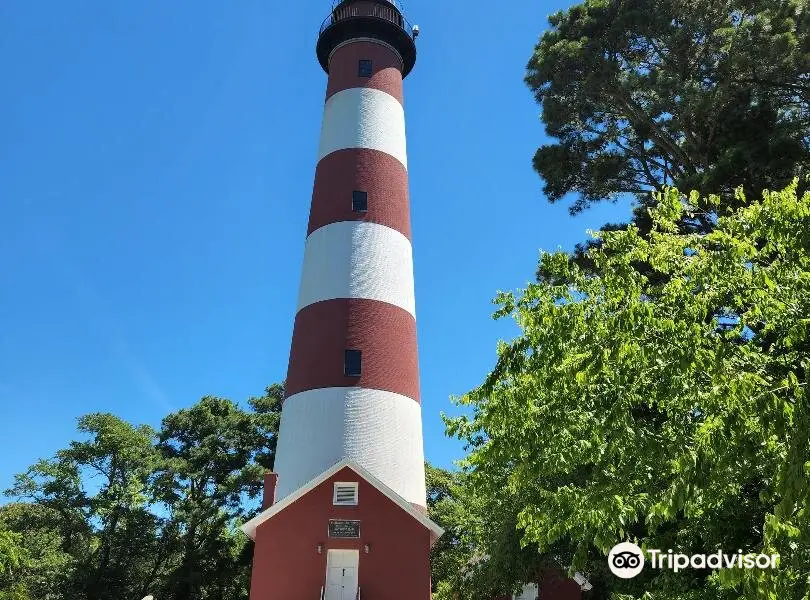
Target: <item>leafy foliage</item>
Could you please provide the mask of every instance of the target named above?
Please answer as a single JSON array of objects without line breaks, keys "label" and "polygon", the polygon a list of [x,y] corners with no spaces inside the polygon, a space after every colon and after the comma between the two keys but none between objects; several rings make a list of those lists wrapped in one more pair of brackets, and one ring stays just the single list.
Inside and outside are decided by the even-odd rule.
[{"label": "leafy foliage", "polygon": [[[659,195],[650,211],[651,233],[644,237],[636,227],[599,234],[600,244],[587,252],[593,268],[586,272],[561,253],[541,255],[539,281],[518,294],[500,293],[498,317],[513,316],[523,331],[515,341],[500,344],[498,364],[481,387],[460,399],[460,405],[473,408],[472,416],[447,420],[449,432],[466,441],[471,451],[465,463],[471,483],[485,498],[501,489],[519,502],[516,524],[524,545],[547,553],[561,543],[571,548],[572,568],[596,574],[608,550],[618,541],[633,539],[648,548],[676,548],[684,552],[749,551],[781,554],[781,567],[777,570],[649,572],[629,582],[609,579],[610,591],[648,598],[752,598],[805,599],[810,593],[810,403],[808,392],[810,357],[810,194],[798,197],[795,183],[781,193],[765,193],[762,200],[750,202],[738,191],[740,209],[720,218],[710,234],[684,233],[677,225],[701,200],[696,193],[687,199],[672,188]],[[634,265],[649,264],[658,276],[645,276]],[[717,206],[723,200],[714,195],[701,203]]]},{"label": "leafy foliage", "polygon": [[427,465],[428,497],[430,516],[445,529],[445,533],[433,549],[431,560],[436,600],[491,600],[508,592],[519,593],[527,582],[541,583],[550,571],[555,573],[571,564],[571,555],[565,543],[557,543],[542,553],[535,543],[524,544],[518,522],[519,513],[525,502],[510,492],[503,477],[489,478],[485,484],[467,472],[449,472]]},{"label": "leafy foliage", "polygon": [[28,600],[30,596],[24,583],[20,582],[20,573],[28,566],[29,556],[25,549],[21,544],[22,535],[0,528],[0,586],[0,600]]},{"label": "leafy foliage", "polygon": [[230,400],[206,396],[193,407],[179,411],[165,418],[159,436],[158,448],[163,459],[155,477],[156,497],[169,507],[172,521],[183,525],[172,530],[177,537],[177,566],[172,570],[166,596],[180,600],[202,598],[203,584],[218,586],[220,597],[239,597],[244,593],[234,585],[242,584],[242,591],[250,588],[244,576],[245,565],[234,560],[244,545],[232,527],[236,520],[248,516],[242,502],[244,495],[255,496],[259,491],[265,467],[257,461],[266,461],[271,452],[268,446],[275,433],[271,428],[279,420],[270,420],[242,410]]},{"label": "leafy foliage", "polygon": [[0,507],[0,600],[66,600],[116,600],[153,594],[157,597],[190,600],[242,600],[248,598],[251,546],[237,526],[255,512],[264,470],[272,467],[284,386],[273,385],[262,396],[248,399],[249,411],[228,400],[206,396],[195,405],[167,416],[158,432],[146,426],[134,426],[110,414],[92,414],[79,418],[78,429],[83,439],[74,441],[50,459],[40,460],[19,476],[7,494],[23,501]]},{"label": "leafy foliage", "polygon": [[[651,226],[647,210],[650,192],[669,186],[720,194],[725,208],[738,206],[743,197],[733,193],[740,186],[748,197],[759,197],[763,189],[781,189],[810,164],[810,10],[805,0],[588,0],[550,17],[551,28],[543,34],[528,65],[526,81],[542,108],[542,119],[553,142],[538,148],[533,166],[545,181],[544,193],[553,203],[575,193],[571,211],[577,213],[595,202],[613,199],[624,193],[635,194],[641,204],[633,220],[644,234]],[[706,214],[682,215],[681,226],[706,233],[714,221]]]},{"label": "leafy foliage", "polygon": [[[433,588],[434,593],[442,586],[447,588],[455,577],[462,569],[470,553],[462,537],[466,528],[466,523],[462,522],[461,513],[458,499],[463,489],[460,484],[458,473],[425,464],[428,512],[430,518],[445,530],[444,535],[436,542],[431,552],[431,568]],[[452,597],[440,594],[439,598]]]},{"label": "leafy foliage", "polygon": [[119,596],[144,577],[142,557],[152,549],[157,540],[143,533],[153,531],[154,518],[147,510],[147,484],[156,456],[152,443],[153,431],[147,426],[135,427],[110,414],[90,414],[79,419],[78,430],[89,438],[84,441],[74,441],[52,459],[42,460],[17,477],[10,495],[29,499],[59,515],[56,521],[63,540],[62,547],[75,556],[76,580],[72,583],[85,591],[88,599]]},{"label": "leafy foliage", "polygon": [[0,588],[4,590],[22,588],[33,598],[40,600],[55,600],[62,597],[72,589],[77,561],[67,550],[66,540],[62,535],[60,516],[55,510],[35,503],[12,503],[0,508],[0,529],[12,532],[18,536],[19,544],[27,558],[19,572],[16,583],[6,581]]}]

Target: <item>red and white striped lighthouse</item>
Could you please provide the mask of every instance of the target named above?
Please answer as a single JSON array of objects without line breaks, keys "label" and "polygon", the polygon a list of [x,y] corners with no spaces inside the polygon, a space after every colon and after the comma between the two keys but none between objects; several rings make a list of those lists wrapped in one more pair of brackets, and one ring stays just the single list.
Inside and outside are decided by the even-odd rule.
[{"label": "red and white striped lighthouse", "polygon": [[273,477],[268,479],[264,512],[242,528],[256,541],[250,600],[281,598],[356,600],[357,596],[409,600],[430,599],[429,550],[442,530],[427,519],[406,146],[403,81],[416,63],[415,28],[410,28],[396,2],[388,0],[344,0],[336,4],[321,29],[317,46],[318,61],[329,75],[282,416]]},{"label": "red and white striped lighthouse", "polygon": [[[352,458],[408,501],[424,508],[425,496],[414,291],[402,75],[409,73],[416,55],[412,40],[402,28],[402,13],[388,1],[341,2],[335,9],[318,44],[318,54],[329,76],[288,374],[276,462],[280,498],[287,495],[342,458]],[[364,19],[377,30],[381,19],[396,35],[394,40],[375,30],[375,38],[353,22],[363,13],[372,13]]]}]

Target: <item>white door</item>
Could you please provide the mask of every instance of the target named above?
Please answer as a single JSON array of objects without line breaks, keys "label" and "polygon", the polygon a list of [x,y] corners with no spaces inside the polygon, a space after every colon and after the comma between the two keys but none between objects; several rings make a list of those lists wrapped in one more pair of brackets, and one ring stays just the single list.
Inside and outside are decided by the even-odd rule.
[{"label": "white door", "polygon": [[356,600],[358,583],[359,550],[328,550],[327,565],[325,600]]}]

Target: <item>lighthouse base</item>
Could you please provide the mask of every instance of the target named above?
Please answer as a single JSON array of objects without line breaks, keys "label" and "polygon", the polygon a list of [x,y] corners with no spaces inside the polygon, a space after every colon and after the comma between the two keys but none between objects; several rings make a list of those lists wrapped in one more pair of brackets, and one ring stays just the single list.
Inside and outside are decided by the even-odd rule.
[{"label": "lighthouse base", "polygon": [[242,529],[255,540],[250,596],[250,600],[347,600],[383,598],[387,600],[431,600],[429,550],[442,531],[417,508],[413,507],[359,466],[349,461],[343,461],[246,523]]}]

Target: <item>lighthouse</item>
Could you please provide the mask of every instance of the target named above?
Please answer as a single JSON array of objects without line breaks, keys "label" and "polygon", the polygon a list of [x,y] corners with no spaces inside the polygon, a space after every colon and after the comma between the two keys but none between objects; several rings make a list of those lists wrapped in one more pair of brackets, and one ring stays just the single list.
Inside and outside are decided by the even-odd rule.
[{"label": "lighthouse", "polygon": [[250,600],[356,600],[361,599],[426,600],[430,598],[429,549],[443,531],[427,517],[404,106],[403,81],[415,66],[417,28],[409,26],[398,3],[390,0],[346,0],[336,3],[321,27],[316,48],[317,59],[328,77],[317,160],[274,470],[265,477],[263,511],[241,528],[255,541]]}]

